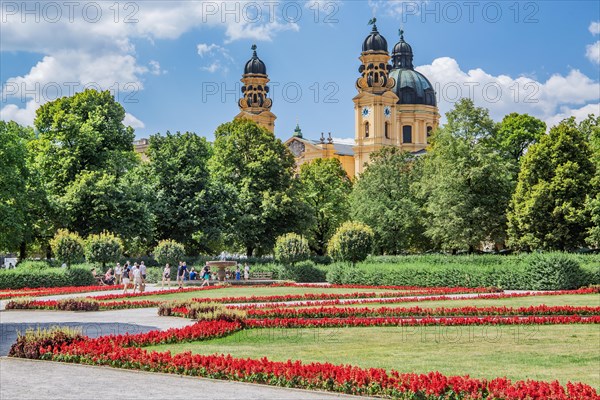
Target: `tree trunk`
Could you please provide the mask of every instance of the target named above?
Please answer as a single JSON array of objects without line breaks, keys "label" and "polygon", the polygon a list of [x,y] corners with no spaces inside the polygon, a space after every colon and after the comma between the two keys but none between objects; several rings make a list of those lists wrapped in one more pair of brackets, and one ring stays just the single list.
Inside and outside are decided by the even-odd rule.
[{"label": "tree trunk", "polygon": [[27,255],[27,243],[24,241],[20,243],[19,255],[19,259],[20,261],[26,259]]},{"label": "tree trunk", "polygon": [[46,248],[46,259],[49,260],[52,258],[52,254],[51,247],[49,244]]},{"label": "tree trunk", "polygon": [[253,248],[249,246],[248,245],[246,251],[246,255],[249,259],[249,257],[252,257],[253,253]]}]

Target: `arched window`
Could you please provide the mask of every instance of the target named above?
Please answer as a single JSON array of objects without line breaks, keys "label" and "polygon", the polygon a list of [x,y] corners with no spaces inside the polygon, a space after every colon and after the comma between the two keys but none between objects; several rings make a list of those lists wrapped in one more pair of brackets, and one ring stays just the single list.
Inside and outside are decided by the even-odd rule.
[{"label": "arched window", "polygon": [[403,143],[412,143],[412,126],[408,125],[404,125],[406,126],[403,126]]},{"label": "arched window", "polygon": [[367,122],[369,121],[365,122],[365,137],[368,138],[369,136],[369,122]]},{"label": "arched window", "polygon": [[386,139],[389,139],[389,123],[387,122],[385,122],[384,129],[384,135]]}]

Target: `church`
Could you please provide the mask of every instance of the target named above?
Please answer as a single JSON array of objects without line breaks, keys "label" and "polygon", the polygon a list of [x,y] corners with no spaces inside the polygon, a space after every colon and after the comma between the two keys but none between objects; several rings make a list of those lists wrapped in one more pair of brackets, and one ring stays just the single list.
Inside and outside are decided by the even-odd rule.
[{"label": "church", "polygon": [[[354,145],[335,143],[330,134],[326,138],[322,133],[320,140],[309,140],[303,137],[301,129],[297,126],[292,136],[284,142],[294,155],[298,166],[317,158],[338,158],[350,178],[359,175],[369,162],[371,153],[375,152],[386,146],[390,146],[419,155],[425,151],[430,133],[439,125],[439,115],[434,88],[426,77],[414,69],[412,48],[404,39],[404,32],[400,30],[400,39],[395,45],[390,56],[386,39],[378,31],[373,18],[371,32],[363,41],[358,71],[360,75],[355,84],[358,94],[353,98],[355,117],[355,134]],[[268,77],[266,65],[257,55],[256,46],[252,45],[253,54],[251,59],[246,63],[241,81],[243,85],[241,89],[242,95],[238,103],[240,111],[236,118],[248,118],[274,133],[276,116],[270,111],[273,103],[269,96]]]}]

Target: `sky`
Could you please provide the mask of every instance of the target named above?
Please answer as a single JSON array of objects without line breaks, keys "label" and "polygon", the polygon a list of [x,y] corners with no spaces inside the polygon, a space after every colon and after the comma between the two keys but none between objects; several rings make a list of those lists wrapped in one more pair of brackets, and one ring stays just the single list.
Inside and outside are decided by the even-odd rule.
[{"label": "sky", "polygon": [[406,41],[413,47],[415,67],[434,84],[442,117],[460,97],[472,97],[477,106],[486,107],[497,122],[510,112],[527,113],[543,120],[550,126],[569,116],[584,118],[590,113],[600,114],[600,1],[421,1],[367,0],[349,1],[93,1],[4,1],[0,2],[0,77],[1,87],[0,118],[32,126],[36,109],[46,102],[90,88],[110,90],[127,111],[124,122],[134,128],[138,139],[158,133],[192,131],[211,140],[216,127],[237,115],[243,67],[252,54],[251,46],[256,43],[259,57],[265,62],[269,74],[276,136],[284,140],[290,137],[298,122],[306,138],[315,139],[330,132],[338,142],[351,142],[354,135],[354,98],[362,42],[371,29],[367,21],[376,16],[379,31],[387,40],[390,54],[402,27]]}]

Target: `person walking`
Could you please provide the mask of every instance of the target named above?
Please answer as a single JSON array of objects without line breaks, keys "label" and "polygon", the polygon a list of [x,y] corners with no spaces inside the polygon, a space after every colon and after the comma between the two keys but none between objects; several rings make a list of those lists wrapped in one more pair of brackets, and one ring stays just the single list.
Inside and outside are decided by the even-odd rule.
[{"label": "person walking", "polygon": [[249,263],[245,263],[244,268],[244,279],[247,280],[249,279],[250,269],[250,268],[248,264]]},{"label": "person walking", "polygon": [[210,286],[210,276],[211,278],[210,267],[207,265],[205,265],[202,272],[202,277],[204,280],[201,286],[206,286],[204,285]]},{"label": "person walking", "polygon": [[131,269],[129,267],[129,262],[126,262],[123,269],[122,275],[122,279],[124,287],[123,294],[126,294],[132,277]]},{"label": "person walking", "polygon": [[165,280],[167,283],[167,287],[170,288],[170,264],[167,263],[164,268],[162,276],[161,288],[165,288],[164,287]]},{"label": "person walking", "polygon": [[185,262],[180,262],[177,273],[177,281],[179,288],[179,289],[183,289],[185,274],[186,274],[187,266]]},{"label": "person walking", "polygon": [[143,291],[142,286],[144,284],[144,280],[141,273],[141,268],[136,262],[132,271],[133,279],[133,289],[132,293],[136,293],[136,287],[139,291],[140,294]]},{"label": "person walking", "polygon": [[146,278],[147,268],[144,263],[144,261],[141,261],[140,266],[140,270],[142,277],[145,283]]},{"label": "person walking", "polygon": [[117,263],[114,272],[115,272],[116,284],[116,285],[120,285],[121,284],[122,274],[122,269],[120,263]]}]

